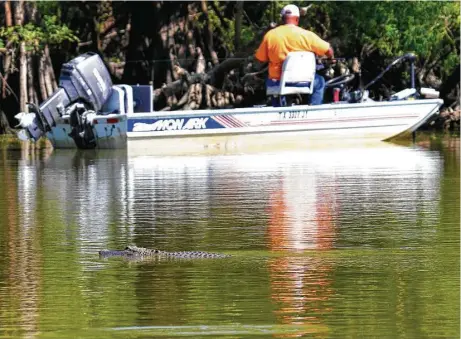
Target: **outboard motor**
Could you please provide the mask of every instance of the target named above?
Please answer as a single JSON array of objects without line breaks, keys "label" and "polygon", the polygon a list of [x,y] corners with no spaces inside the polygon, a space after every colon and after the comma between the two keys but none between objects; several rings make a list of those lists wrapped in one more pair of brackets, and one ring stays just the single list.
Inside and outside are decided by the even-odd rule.
[{"label": "outboard motor", "polygon": [[111,95],[112,91],[112,81],[108,71],[98,54],[89,52],[75,58],[62,66],[59,81],[59,88],[43,103],[38,107],[32,104],[27,104],[31,113],[20,113],[15,116],[27,137],[36,141],[54,127],[60,119],[68,119],[72,129],[70,135],[74,140],[79,148],[96,148],[96,142],[90,124],[91,120],[86,116],[92,116],[98,112]]}]

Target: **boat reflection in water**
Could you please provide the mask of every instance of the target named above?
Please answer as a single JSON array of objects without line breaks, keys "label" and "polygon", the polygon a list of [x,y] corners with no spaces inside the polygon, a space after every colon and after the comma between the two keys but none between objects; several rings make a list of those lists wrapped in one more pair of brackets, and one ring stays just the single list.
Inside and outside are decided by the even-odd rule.
[{"label": "boat reflection in water", "polygon": [[[47,187],[43,194],[60,205],[54,211],[66,221],[78,223],[81,234],[89,239],[109,240],[108,225],[119,224],[117,236],[130,238],[137,232],[153,226],[154,221],[181,220],[185,223],[206,225],[206,218],[213,216],[218,217],[232,210],[235,223],[242,219],[260,220],[267,229],[271,248],[293,250],[317,249],[337,246],[334,223],[341,220],[343,228],[351,219],[351,214],[362,215],[354,222],[366,225],[379,212],[393,212],[407,222],[415,221],[418,216],[415,212],[429,204],[433,206],[438,197],[441,158],[439,153],[416,148],[402,147],[383,143],[380,147],[312,150],[306,151],[240,155],[140,157],[130,158],[123,152],[60,151],[54,153],[40,165],[40,178],[27,165],[19,168],[19,192],[25,200],[24,208],[28,209],[35,204],[33,187]],[[28,210],[23,210],[23,217],[35,219]],[[216,208],[224,206],[228,209],[217,215]]]}]

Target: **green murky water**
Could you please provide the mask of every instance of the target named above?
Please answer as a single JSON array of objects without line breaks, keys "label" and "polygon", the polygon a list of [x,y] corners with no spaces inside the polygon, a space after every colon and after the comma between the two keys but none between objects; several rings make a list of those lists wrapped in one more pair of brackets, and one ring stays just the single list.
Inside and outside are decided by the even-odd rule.
[{"label": "green murky water", "polygon": [[[460,226],[460,174],[459,137],[430,140],[426,138],[414,145],[400,146],[384,144],[379,147],[300,151],[244,155],[130,158],[123,152],[0,151],[0,338],[296,338],[459,338]],[[176,260],[128,261],[118,258],[100,259],[97,252],[103,248],[120,249],[129,244],[171,250],[201,250],[228,253],[233,257],[220,260]]]}]

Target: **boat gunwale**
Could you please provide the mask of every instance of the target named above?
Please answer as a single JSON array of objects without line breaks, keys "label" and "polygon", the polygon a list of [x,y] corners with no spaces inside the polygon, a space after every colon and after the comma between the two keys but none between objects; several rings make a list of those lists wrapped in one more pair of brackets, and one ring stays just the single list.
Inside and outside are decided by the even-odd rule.
[{"label": "boat gunwale", "polygon": [[[256,114],[279,113],[303,111],[307,111],[311,112],[329,110],[340,110],[358,108],[391,107],[396,106],[426,105],[431,104],[438,104],[439,108],[444,102],[441,98],[436,99],[403,100],[355,103],[340,103],[338,104],[332,103],[321,105],[315,105],[311,106],[307,105],[292,106],[286,107],[274,107],[270,106],[241,108],[217,109],[195,110],[173,111],[163,111],[145,112],[127,113],[121,115],[127,115],[128,119],[147,118],[145,117],[162,119],[166,118],[208,116]],[[104,115],[103,117],[107,117],[113,115]],[[115,114],[114,116],[120,116],[120,114]]]}]

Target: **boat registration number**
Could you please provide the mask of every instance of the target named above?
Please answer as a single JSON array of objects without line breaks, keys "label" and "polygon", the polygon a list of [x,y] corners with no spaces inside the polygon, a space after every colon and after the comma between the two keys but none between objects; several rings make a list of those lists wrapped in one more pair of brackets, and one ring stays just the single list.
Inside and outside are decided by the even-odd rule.
[{"label": "boat registration number", "polygon": [[279,119],[300,119],[307,118],[308,114],[308,111],[297,111],[293,112],[280,112],[279,115]]}]

